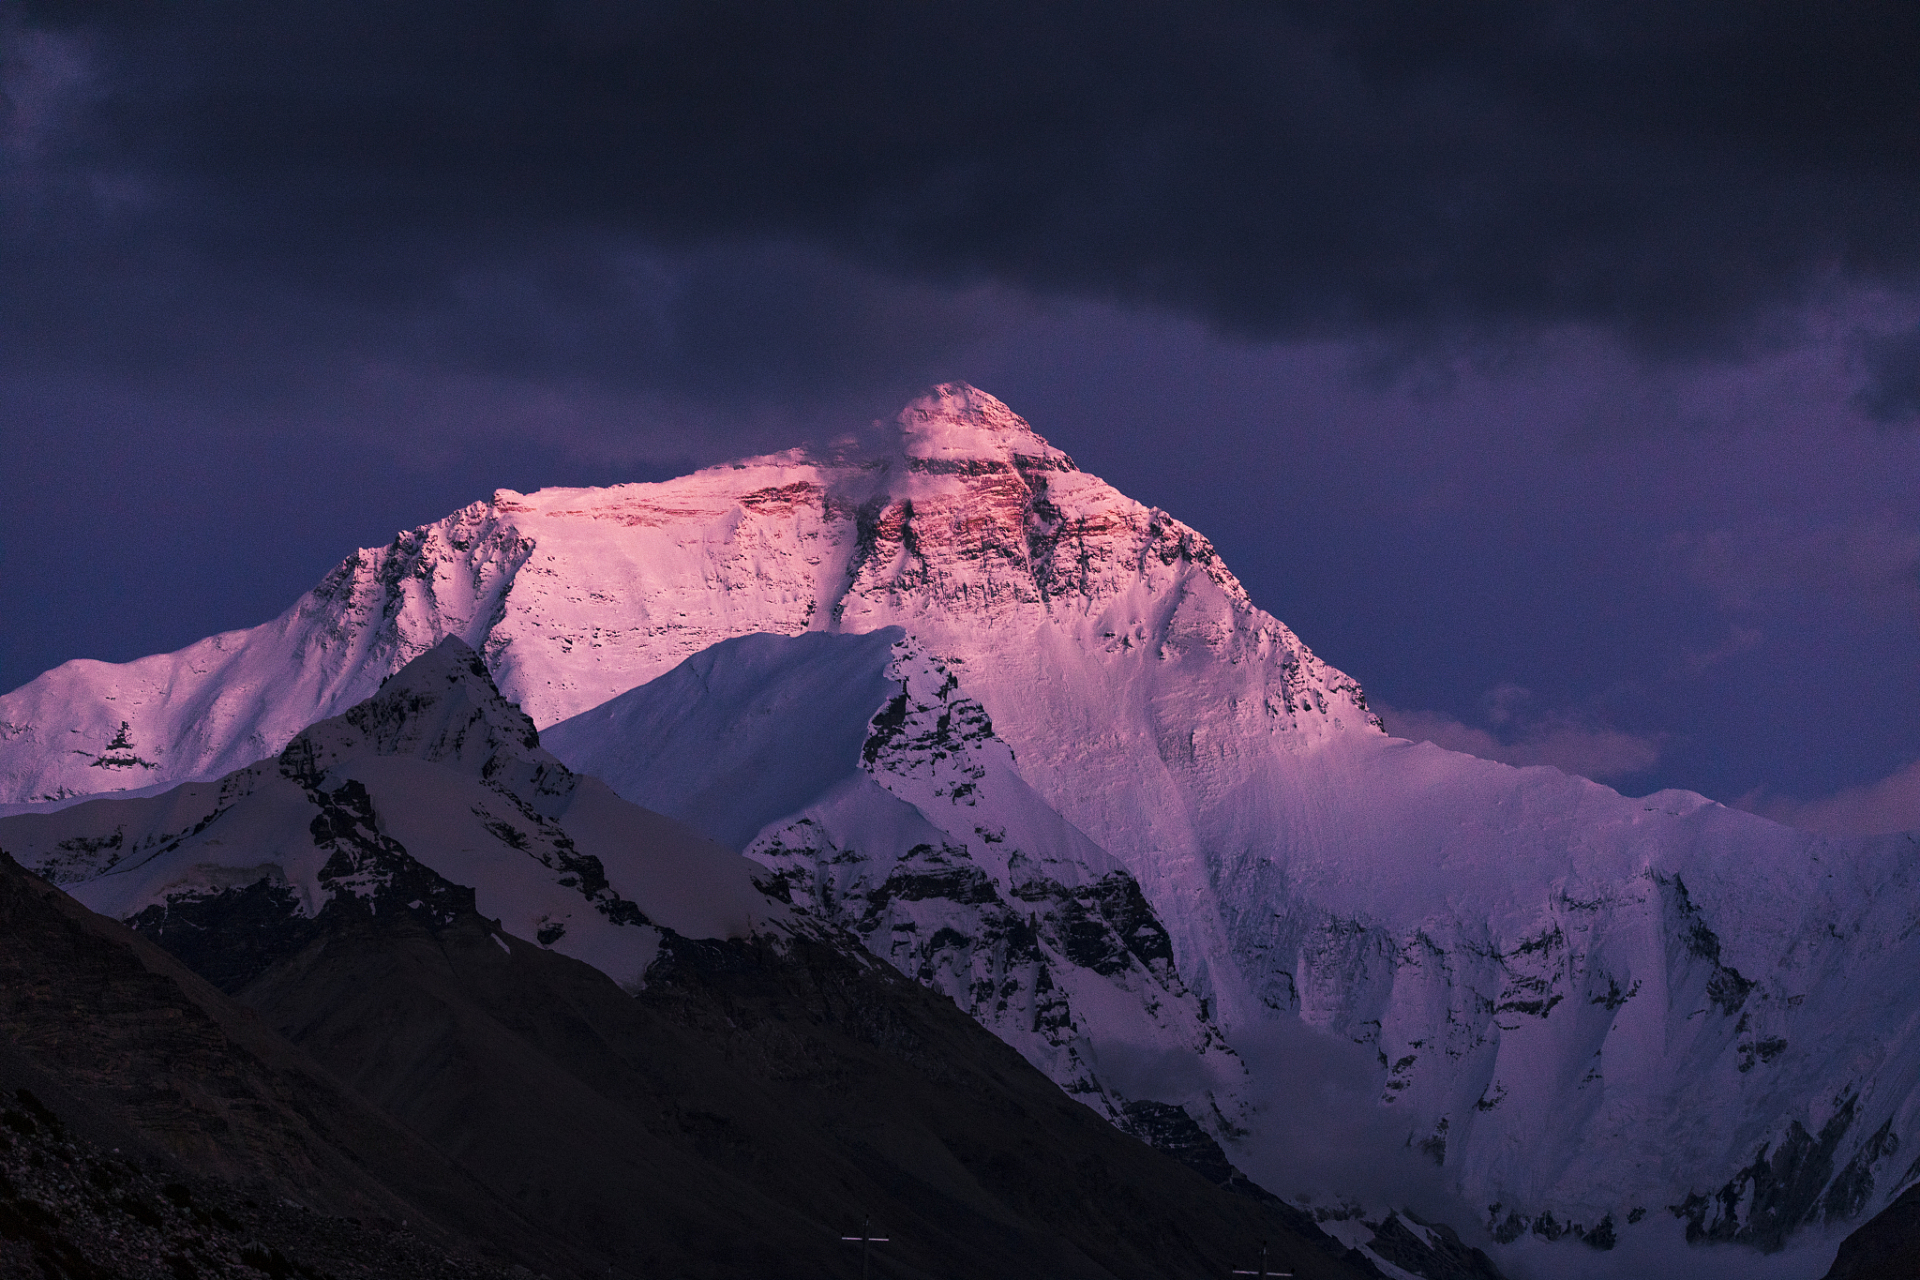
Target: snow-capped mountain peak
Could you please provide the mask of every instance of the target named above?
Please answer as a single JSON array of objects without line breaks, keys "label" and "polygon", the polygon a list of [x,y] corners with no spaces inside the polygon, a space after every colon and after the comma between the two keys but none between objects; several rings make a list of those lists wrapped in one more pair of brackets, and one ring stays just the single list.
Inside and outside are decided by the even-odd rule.
[{"label": "snow-capped mountain peak", "polygon": [[942,384],[904,408],[896,419],[902,452],[922,470],[939,470],[942,464],[990,463],[1015,464],[1034,469],[1075,470],[1071,458],[1038,435],[1027,421],[994,396],[964,383]]},{"label": "snow-capped mountain peak", "polygon": [[237,938],[274,936],[296,947],[322,913],[357,901],[373,911],[404,910],[439,919],[454,900],[468,900],[510,932],[593,964],[626,985],[639,984],[665,929],[694,938],[790,932],[794,913],[758,887],[756,866],[677,822],[622,800],[596,780],[576,775],[540,747],[530,721],[499,694],[475,652],[450,638],[391,676],[373,697],[298,734],[281,753],[209,783],[190,783],[153,797],[108,799],[0,820],[6,851],[101,912],[154,929],[181,928],[216,943],[242,919]]},{"label": "snow-capped mountain peak", "polygon": [[[1595,1248],[1665,1232],[1778,1247],[1810,1221],[1848,1221],[1920,1176],[1920,1032],[1903,993],[1920,944],[1913,840],[1826,842],[1681,794],[1635,800],[1547,768],[1516,769],[1386,737],[1359,687],[1253,603],[1202,534],[1083,472],[992,396],[950,385],[913,404],[875,444],[745,459],[663,483],[500,494],[350,558],[274,622],[130,664],[71,663],[0,699],[0,800],[27,801],[219,775],[280,750],[307,727],[375,696],[384,678],[452,636],[478,653],[501,692],[578,759],[610,760],[639,743],[661,803],[757,858],[799,905],[831,916],[1016,1040],[1068,1087],[1112,1102],[1226,1099],[1215,1133],[1243,1124],[1243,1167],[1282,1192],[1304,1190],[1282,1140],[1295,1075],[1260,1045],[1278,1028],[1311,1029],[1361,1050],[1357,1091],[1398,1150],[1429,1162],[1497,1236],[1583,1239]],[[461,759],[484,738],[516,769],[544,763],[514,742],[525,724],[448,705],[326,729]],[[1184,1092],[1115,1086],[1128,1039],[1183,1052]],[[1076,953],[1079,988],[1055,1000]]]},{"label": "snow-capped mountain peak", "polygon": [[[1122,668],[1138,657],[1167,665],[1212,652],[1243,669],[1242,701],[1311,736],[1373,725],[1357,683],[1321,663],[1282,623],[1257,609],[1202,534],[1079,470],[998,400],[969,386],[946,385],[906,408],[876,451],[788,452],[717,466],[665,483],[498,493],[438,521],[351,555],[276,621],[127,664],[73,661],[0,698],[0,803],[40,802],[215,776],[281,749],[297,732],[370,696],[382,680],[450,635],[479,651],[504,693],[546,727],[670,670],[680,660],[730,636],[908,627],[943,653],[964,659],[1013,635],[1056,635],[1035,654]],[[1029,698],[999,705],[1000,689],[983,683],[978,693],[1000,723],[1017,725]]]}]

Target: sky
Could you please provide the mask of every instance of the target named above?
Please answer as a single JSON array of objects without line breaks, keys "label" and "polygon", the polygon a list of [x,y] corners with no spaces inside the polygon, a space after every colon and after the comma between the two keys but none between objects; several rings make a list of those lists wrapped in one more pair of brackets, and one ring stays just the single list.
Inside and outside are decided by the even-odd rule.
[{"label": "sky", "polygon": [[1920,10],[1908,3],[1480,0],[1137,4],[457,3],[12,3],[0,16],[0,690],[74,656],[124,660],[274,617],[345,555],[503,488],[651,480],[885,419],[931,382],[963,379],[997,394],[1085,468],[1207,533],[1260,604],[1363,685],[1393,731],[1518,764],[1553,764],[1638,794],[1678,786],[1820,830],[1920,829]]}]

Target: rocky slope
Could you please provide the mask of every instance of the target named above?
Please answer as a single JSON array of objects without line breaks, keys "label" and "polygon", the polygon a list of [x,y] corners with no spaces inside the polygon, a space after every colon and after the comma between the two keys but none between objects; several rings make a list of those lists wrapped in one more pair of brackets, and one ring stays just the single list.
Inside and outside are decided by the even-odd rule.
[{"label": "rocky slope", "polygon": [[684,827],[622,801],[600,783],[571,773],[540,748],[531,722],[496,693],[476,654],[450,639],[411,664],[372,698],[305,730],[274,757],[204,784],[190,784],[151,798],[107,799],[4,820],[4,843],[13,855],[103,914],[132,922],[231,991],[303,941],[327,911],[408,912],[437,919],[473,906],[514,933],[579,958],[636,990],[667,929],[694,937],[736,937],[793,927],[791,912],[755,886],[753,865]]},{"label": "rocky slope", "polygon": [[1104,1124],[945,1001],[881,966],[859,963],[818,940],[669,941],[636,997],[596,970],[463,915],[444,923],[407,915],[346,920],[244,989],[241,998],[520,1209],[631,1275],[857,1274],[859,1248],[841,1242],[868,1221],[888,1239],[874,1270],[913,1278],[1036,1273],[1073,1277],[1215,1277],[1268,1241],[1291,1271],[1324,1278],[1372,1275],[1365,1262],[1284,1205],[1230,1192]]},{"label": "rocky slope", "polygon": [[414,1133],[387,1118],[245,1008],[226,999],[159,949],[0,857],[0,1274],[83,1278],[257,1277],[264,1273],[384,1278],[435,1276],[507,1280],[519,1262],[575,1258],[567,1242],[549,1239]]},{"label": "rocky slope", "polygon": [[[890,1233],[886,1269],[911,1278],[1039,1270],[1073,1277],[1215,1276],[1266,1241],[1297,1274],[1332,1278],[1379,1273],[1272,1197],[1235,1192],[1123,1135],[1077,1104],[945,1000],[871,960],[851,938],[760,892],[750,862],[637,810],[547,757],[519,712],[499,698],[473,654],[453,640],[410,664],[368,701],[303,733],[274,761],[155,798],[106,800],[0,822],[0,846],[38,864],[197,968],[344,1081],[358,1105],[375,1104],[502,1205],[501,1222],[532,1221],[553,1244],[542,1264],[556,1275],[733,1275],[748,1270],[850,1275],[856,1256],[839,1238],[871,1215]],[[497,901],[524,923],[567,924],[530,939],[475,908]],[[82,1000],[83,1022],[107,1001]]]},{"label": "rocky slope", "polygon": [[[23,800],[208,775],[243,764],[367,693],[445,634],[473,644],[503,687],[544,727],[595,708],[725,641],[755,633],[862,635],[897,625],[931,666],[943,666],[1007,752],[1007,773],[1074,832],[1081,881],[1050,874],[1073,897],[1118,866],[1136,885],[1160,928],[1183,996],[1163,982],[1168,1072],[1176,1060],[1203,1064],[1213,1030],[1249,1065],[1234,1152],[1246,1169],[1288,1193],[1326,1192],[1340,1169],[1308,1177],[1262,1161],[1287,1142],[1294,1060],[1269,1048],[1304,1026],[1361,1050],[1355,1072],[1389,1126],[1500,1237],[1626,1243],[1661,1224],[1696,1239],[1777,1247],[1807,1224],[1848,1222],[1884,1203],[1917,1172],[1908,1151],[1920,1121],[1920,1055],[1899,980],[1914,960],[1913,841],[1906,838],[1830,843],[1678,793],[1633,800],[1547,768],[1522,771],[1388,738],[1353,683],[1254,605],[1201,535],[1081,472],[990,395],[948,386],[902,414],[897,430],[838,449],[749,459],[659,485],[504,493],[372,551],[360,551],[278,621],[122,667],[72,662],[0,700],[0,787]],[[1003,907],[1019,899],[985,834],[928,818],[947,782],[864,767],[839,792],[795,778],[755,831],[709,829],[768,857],[794,891],[868,887],[840,916],[884,954],[932,958],[902,937],[950,926],[969,941],[932,972],[944,991],[998,971],[995,938],[1014,936],[992,901],[963,902],[978,870]],[[906,865],[898,848],[834,838],[910,809],[967,855]],[[914,709],[937,703],[911,676],[874,670],[850,684],[844,720],[866,724],[874,681],[905,679]],[[870,893],[901,869],[955,886],[939,901]],[[1112,1021],[1082,995],[1076,1016],[1094,1045],[1107,1027],[1144,1027],[1137,997]],[[825,842],[779,834],[808,819]],[[1068,921],[1066,899],[1050,899],[1052,928]],[[722,775],[684,781],[722,793]]]}]

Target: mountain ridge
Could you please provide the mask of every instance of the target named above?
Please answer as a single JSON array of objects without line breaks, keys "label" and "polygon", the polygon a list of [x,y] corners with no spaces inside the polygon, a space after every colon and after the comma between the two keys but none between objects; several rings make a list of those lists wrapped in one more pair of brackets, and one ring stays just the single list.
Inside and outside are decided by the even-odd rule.
[{"label": "mountain ridge", "polygon": [[[44,867],[192,967],[269,1026],[451,1161],[455,1169],[552,1239],[555,1269],[580,1278],[608,1273],[730,1276],[746,1266],[842,1275],[851,1256],[838,1237],[875,1211],[895,1234],[890,1270],[927,1279],[1039,1265],[1063,1277],[1211,1276],[1266,1235],[1303,1276],[1377,1275],[1364,1258],[1273,1198],[1239,1193],[1114,1131],[954,1007],[752,884],[753,865],[717,845],[659,849],[688,833],[668,821],[624,825],[624,850],[566,825],[607,816],[578,803],[582,790],[619,810],[632,808],[545,754],[524,717],[501,698],[472,651],[449,639],[389,679],[374,697],[300,735],[277,757],[206,785],[0,820],[0,845]],[[570,894],[608,923],[585,947],[534,910]],[[495,796],[519,819],[461,827],[441,821],[447,792],[476,808]],[[105,935],[122,931],[47,887],[43,894]],[[545,903],[528,901],[526,865],[556,873]],[[745,885],[761,902],[748,917],[713,910]],[[690,901],[707,909],[685,934],[669,925]],[[477,909],[503,901],[519,928]],[[129,934],[109,941],[123,951],[153,948]],[[608,932],[640,939],[626,949],[606,944]],[[83,1031],[103,1011],[78,1004]],[[383,766],[409,766],[398,788]]]},{"label": "mountain ridge", "polygon": [[[347,558],[281,617],[254,629],[222,633],[175,652],[120,664],[75,659],[0,697],[0,802],[29,803],[218,775],[279,750],[296,732],[369,696],[385,677],[450,635],[483,653],[504,693],[544,727],[647,680],[717,639],[752,631],[875,630],[905,601],[924,624],[935,611],[983,612],[998,624],[1026,623],[1053,600],[1109,600],[1139,576],[1204,577],[1243,613],[1253,606],[1204,535],[1086,475],[997,400],[968,386],[948,385],[903,412],[896,438],[882,444],[773,454],[709,467],[676,481],[519,494],[508,490]],[[1280,622],[1262,614],[1258,637],[1293,674],[1280,696],[1288,713],[1336,701],[1368,719],[1358,685],[1320,662]],[[643,535],[689,521],[709,521],[728,545],[716,561],[701,544]],[[707,599],[709,582],[744,572],[755,597],[741,607]],[[574,593],[554,563],[562,558],[599,586]],[[1145,632],[1110,637],[1122,647],[1145,641]]]},{"label": "mountain ridge", "polygon": [[[1823,840],[1678,792],[1635,800],[1549,768],[1515,769],[1387,737],[1358,687],[1250,601],[1204,536],[1090,477],[986,393],[950,385],[909,407],[888,437],[725,464],[660,484],[499,495],[353,558],[274,624],[116,670],[72,664],[0,699],[0,782],[11,796],[56,795],[130,776],[187,776],[354,694],[406,657],[456,634],[544,728],[587,713],[752,634],[866,636],[896,626],[980,708],[1020,787],[1129,875],[1167,936],[1173,970],[1230,1047],[1299,1025],[1359,1048],[1371,1108],[1463,1195],[1495,1237],[1611,1243],[1647,1236],[1649,1215],[1694,1239],[1780,1248],[1810,1223],[1852,1221],[1916,1176],[1894,1150],[1920,1129],[1920,1044],[1892,994],[1912,961],[1913,839]],[[1228,1152],[1252,1174],[1286,1129],[1282,1080],[1249,1093],[1250,1123]],[[887,853],[836,845],[847,874],[883,884]],[[862,823],[899,798],[869,774],[855,807]]]}]

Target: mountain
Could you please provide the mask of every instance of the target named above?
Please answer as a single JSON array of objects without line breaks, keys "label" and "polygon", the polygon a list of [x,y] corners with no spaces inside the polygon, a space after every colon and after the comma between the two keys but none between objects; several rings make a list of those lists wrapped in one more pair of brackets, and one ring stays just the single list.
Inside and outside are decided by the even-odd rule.
[{"label": "mountain", "polygon": [[[1817,1132],[1789,1120],[1782,1141],[1757,1143],[1752,1161],[1718,1196],[1660,1196],[1661,1144],[1748,1105],[1788,1109],[1806,1080],[1753,1071],[1781,1065],[1789,1045],[1772,1028],[1804,999],[1780,998],[1731,963],[1688,887],[1689,875],[1723,893],[1748,850],[1799,841],[1833,905],[1851,899],[1879,916],[1846,922],[1869,939],[1862,956],[1830,945],[1810,983],[1840,1014],[1848,1053],[1899,1027],[1897,972],[1913,958],[1896,933],[1913,914],[1910,840],[1867,842],[1883,865],[1819,865],[1845,851],[1673,792],[1638,803],[1549,769],[1518,771],[1399,742],[1349,791],[1389,808],[1364,830],[1383,851],[1409,850],[1401,867],[1357,857],[1347,870],[1374,878],[1347,889],[1350,917],[1326,913],[1289,958],[1335,943],[1317,957],[1322,998],[1356,999],[1326,980],[1330,968],[1354,988],[1382,978],[1389,1021],[1347,1012],[1343,1031],[1371,1049],[1396,1032],[1411,1041],[1377,1084],[1387,1109],[1420,1099],[1419,1050],[1456,1059],[1481,1048],[1479,1095],[1458,1108],[1479,1123],[1511,1101],[1523,1125],[1501,1128],[1509,1160],[1534,1162],[1569,1118],[1646,1145],[1578,1151],[1592,1131],[1567,1134],[1564,1180],[1612,1178],[1625,1210],[1568,1220],[1488,1209],[1495,1236],[1571,1237],[1603,1249],[1657,1207],[1696,1241],[1733,1237],[1778,1247],[1798,1224],[1848,1222],[1873,1197],[1875,1173],[1899,1143],[1890,1119],[1860,1127],[1861,1088],[1837,1090]],[[750,636],[719,643],[661,677],[550,729],[545,740],[574,767],[602,776],[622,794],[709,830],[776,872],[795,900],[849,928],[905,972],[918,974],[1075,1091],[1126,1082],[1108,1112],[1126,1128],[1124,1092],[1177,1104],[1209,1126],[1255,1175],[1273,1178],[1260,1153],[1282,1143],[1297,1084],[1284,1076],[1199,1080],[1189,1072],[1199,1054],[1107,999],[1060,997],[1057,1022],[1008,1013],[1019,979],[993,981],[1007,931],[972,903],[1033,903],[1052,971],[1072,973],[1074,906],[1057,891],[1063,865],[1081,868],[1080,883],[1127,875],[1027,787],[981,706],[966,696],[966,668],[928,662],[901,630],[860,635]],[[1548,920],[1502,950],[1497,914],[1470,934],[1430,912],[1398,946],[1365,918],[1400,894],[1419,910],[1418,842],[1428,840],[1443,871],[1431,888],[1463,894],[1473,875],[1522,883],[1527,867],[1492,865],[1502,853],[1530,852],[1550,870],[1546,839],[1582,844],[1538,893]],[[1262,864],[1244,859],[1213,890],[1244,919],[1287,898]],[[1406,1142],[1447,1169],[1452,1128],[1444,1114],[1431,1130],[1406,1133]],[[1562,825],[1545,833],[1488,821],[1512,804],[1537,805]],[[1427,766],[1417,781],[1442,797],[1394,795],[1397,752]],[[1667,1127],[1631,1132],[1620,1114],[1655,1107]],[[1450,1038],[1424,1044],[1404,1027],[1424,1015]],[[1228,949],[1228,959],[1262,958],[1272,944],[1262,937]],[[1141,902],[1141,941],[1165,937],[1157,913]],[[1252,1114],[1239,1132],[1220,1107],[1229,1095]],[[1805,969],[1805,934],[1789,941],[1788,970]],[[1864,992],[1856,974],[1872,963],[1888,985]],[[1569,1039],[1586,1078],[1565,1089]],[[1063,1062],[1059,1046],[1077,1037],[1094,1047]],[[1425,820],[1426,831],[1392,833],[1388,824]],[[1913,1104],[1899,1095],[1880,1103],[1883,1115]],[[1423,995],[1439,1008],[1391,1007]],[[1527,1072],[1528,1055],[1561,1078]],[[1511,913],[1525,904],[1481,898]]]},{"label": "mountain", "polygon": [[1171,939],[1131,874],[1026,786],[981,704],[968,696],[959,666],[930,658],[896,626],[861,635],[751,635],[719,643],[644,686],[549,729],[544,740],[573,767],[606,779],[621,795],[712,832],[768,868],[784,899],[853,932],[875,954],[945,995],[1073,1094],[1128,1131],[1159,1141],[1230,1141],[1244,1134],[1246,1071],[1174,964]]},{"label": "mountain", "polygon": [[[753,864],[559,767],[467,648],[451,639],[403,668],[373,698],[303,732],[276,759],[153,798],[108,799],[0,821],[0,845],[57,876],[78,898],[105,906],[258,1015],[255,1039],[284,1034],[283,1054],[317,1062],[353,1094],[314,1109],[317,1123],[370,1104],[498,1205],[501,1224],[535,1223],[534,1251],[487,1222],[463,1224],[480,1243],[517,1250],[555,1275],[734,1275],[745,1269],[847,1275],[858,1260],[841,1238],[871,1217],[889,1236],[886,1269],[912,1278],[1038,1270],[1067,1277],[1214,1276],[1268,1244],[1300,1276],[1380,1274],[1279,1200],[1218,1187],[1190,1168],[1114,1131],[942,998],[870,959],[855,941],[762,893]],[[118,926],[92,916],[88,928],[125,952],[141,945]],[[63,1003],[89,1029],[109,1001]],[[530,938],[484,910],[495,904],[539,932]],[[167,1045],[183,1073],[207,1058]],[[77,965],[39,958],[57,976]]]},{"label": "mountain", "polygon": [[715,467],[673,483],[520,495],[510,491],[349,558],[276,621],[128,664],[71,661],[0,699],[0,802],[29,802],[218,776],[276,752],[305,727],[371,696],[383,679],[449,635],[482,652],[502,691],[544,728],[638,685],[720,639],[756,632],[864,631],[899,622],[942,653],[1041,628],[1071,632],[1073,646],[1126,653],[1151,643],[1199,658],[1215,641],[1254,661],[1246,691],[1272,695],[1273,713],[1294,721],[1367,717],[1357,685],[1317,661],[1282,624],[1254,610],[1202,535],[1081,472],[994,398],[969,388],[947,388],[904,413],[896,438],[816,457],[799,451]]},{"label": "mountain", "polygon": [[[1915,962],[1914,839],[1820,840],[1679,792],[1634,799],[1548,768],[1516,769],[1389,737],[1358,687],[1252,602],[1201,534],[1088,476],[991,395],[952,385],[908,407],[892,430],[821,449],[742,460],[661,484],[506,493],[351,557],[276,622],[131,664],[70,663],[0,699],[0,797],[20,802],[212,776],[277,749],[314,720],[337,714],[446,635],[459,636],[557,744],[622,785],[661,768],[651,744],[621,738],[621,718],[688,727],[656,805],[759,859],[811,921],[849,928],[982,1016],[1061,1082],[1112,1112],[1141,1099],[1175,1105],[1258,1181],[1283,1194],[1407,1193],[1427,1167],[1496,1238],[1582,1249],[1685,1239],[1782,1248],[1811,1225],[1857,1221],[1913,1181],[1920,1056],[1901,980]],[[1303,1169],[1276,1154],[1303,1150],[1300,1081],[1306,1065],[1365,1099],[1351,1126],[1390,1147]],[[723,713],[735,677],[766,705],[814,700],[823,730],[733,731]],[[1045,879],[1026,922],[1050,977],[1067,972],[1064,1021],[1050,1030],[1024,1020],[1045,1005],[1019,915]],[[841,694],[821,669],[744,642],[815,634],[846,643],[812,656],[847,666]],[[1094,946],[1073,953],[1076,919],[1123,940],[1108,976]],[[1018,971],[1035,975],[1000,1000],[972,989]],[[782,789],[740,785],[774,760]],[[717,800],[736,790],[754,797],[731,816]]]},{"label": "mountain", "polygon": [[667,929],[698,937],[742,937],[791,924],[790,912],[755,887],[752,865],[689,829],[622,801],[599,782],[574,775],[541,749],[531,721],[497,694],[476,654],[451,640],[419,658],[374,697],[306,729],[275,756],[205,784],[189,784],[150,798],[102,800],[5,820],[5,845],[13,855],[94,909],[142,928],[225,989],[236,989],[303,941],[329,910],[406,911],[437,918],[470,905],[511,931],[589,963],[628,987],[639,987]]}]

